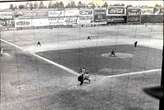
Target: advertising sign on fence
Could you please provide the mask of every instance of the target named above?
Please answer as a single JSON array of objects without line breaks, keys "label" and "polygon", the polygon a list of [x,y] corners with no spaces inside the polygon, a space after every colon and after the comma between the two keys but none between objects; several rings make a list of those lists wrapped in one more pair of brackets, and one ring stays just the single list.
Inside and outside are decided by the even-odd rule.
[{"label": "advertising sign on fence", "polygon": [[26,27],[36,27],[49,26],[49,23],[47,18],[42,18],[38,19],[15,19],[15,26],[16,28],[19,27],[23,27],[21,28]]},{"label": "advertising sign on fence", "polygon": [[107,16],[126,16],[126,8],[123,6],[110,6],[107,10]]},{"label": "advertising sign on fence", "polygon": [[64,10],[50,10],[52,11],[48,11],[48,17],[63,17],[64,15]]},{"label": "advertising sign on fence", "polygon": [[65,17],[54,17],[56,18],[51,18],[47,19],[49,20],[49,25],[52,26],[61,25],[65,25]]},{"label": "advertising sign on fence", "polygon": [[78,17],[65,17],[65,21],[66,25],[72,25],[77,24]]},{"label": "advertising sign on fence", "polygon": [[110,23],[125,23],[126,21],[126,8],[123,6],[110,6],[107,10],[107,22]]},{"label": "advertising sign on fence", "polygon": [[80,9],[79,12],[79,16],[93,16],[93,10],[91,9]]},{"label": "advertising sign on fence", "polygon": [[48,26],[49,24],[48,18],[41,18],[39,19],[32,19],[32,26],[36,26],[34,27],[40,26],[38,27],[43,26]]},{"label": "advertising sign on fence", "polygon": [[16,28],[21,27],[31,27],[32,25],[32,20],[30,19],[15,19],[15,26]]},{"label": "advertising sign on fence", "polygon": [[141,21],[141,10],[139,8],[135,8],[131,7],[129,8],[127,8],[127,22],[129,23],[133,22],[131,23],[140,23]]},{"label": "advertising sign on fence", "polygon": [[12,13],[14,12],[0,12],[0,19],[12,19],[14,14]]},{"label": "advertising sign on fence", "polygon": [[93,17],[89,16],[80,16],[77,21],[78,24],[82,24],[86,25],[91,23],[93,21]]},{"label": "advertising sign on fence", "polygon": [[106,9],[100,8],[96,9],[94,9],[94,22],[102,22],[106,21]]},{"label": "advertising sign on fence", "polygon": [[126,21],[126,17],[124,16],[107,16],[107,22],[110,23],[125,23]]},{"label": "advertising sign on fence", "polygon": [[90,25],[93,20],[93,16],[94,12],[93,14],[93,9],[80,9],[79,12],[79,16],[77,22],[78,24],[83,25]]},{"label": "advertising sign on fence", "polygon": [[79,9],[66,9],[65,12],[65,16],[79,16]]},{"label": "advertising sign on fence", "polygon": [[154,8],[152,7],[145,7],[141,8],[141,15],[154,15]]}]

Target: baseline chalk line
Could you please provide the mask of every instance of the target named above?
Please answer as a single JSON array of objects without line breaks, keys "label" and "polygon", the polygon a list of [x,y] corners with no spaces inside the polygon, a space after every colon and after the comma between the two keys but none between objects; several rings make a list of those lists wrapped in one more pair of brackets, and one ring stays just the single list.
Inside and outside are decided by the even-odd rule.
[{"label": "baseline chalk line", "polygon": [[150,69],[152,70],[148,70],[135,72],[124,73],[120,74],[107,76],[109,78],[119,77],[123,76],[136,75],[148,73],[154,72],[158,72],[162,70],[160,69]]}]

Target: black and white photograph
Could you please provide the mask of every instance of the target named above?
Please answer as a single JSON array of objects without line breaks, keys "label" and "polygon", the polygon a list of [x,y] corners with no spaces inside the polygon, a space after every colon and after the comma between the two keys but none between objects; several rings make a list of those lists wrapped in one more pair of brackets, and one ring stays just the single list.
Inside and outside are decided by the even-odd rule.
[{"label": "black and white photograph", "polygon": [[164,110],[164,63],[163,58],[164,40],[163,42],[164,34],[164,0],[0,0],[0,110]]}]

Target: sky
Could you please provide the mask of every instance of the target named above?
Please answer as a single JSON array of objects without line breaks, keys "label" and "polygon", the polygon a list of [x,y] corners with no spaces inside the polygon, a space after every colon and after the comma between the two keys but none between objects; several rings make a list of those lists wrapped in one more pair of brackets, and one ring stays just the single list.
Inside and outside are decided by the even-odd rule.
[{"label": "sky", "polygon": [[[129,5],[130,4],[134,6],[142,5],[153,6],[156,4],[162,5],[162,7],[164,3],[163,0],[143,0],[145,1],[141,0],[136,1],[134,0],[121,0],[123,1],[119,0],[49,0],[54,2],[59,1],[57,2],[62,1],[63,1],[64,5],[68,4],[68,2],[75,1],[75,3],[78,3],[79,1],[83,1],[81,2],[88,4],[86,3],[90,3],[92,2],[96,4],[96,5],[100,5],[100,7],[103,3],[104,5],[104,2],[108,2],[107,3],[112,5],[113,4],[122,3],[126,5]],[[8,8],[11,3],[19,5],[20,4],[24,4],[27,2],[15,2],[1,3],[0,1],[0,9],[3,9]],[[48,2],[50,1],[44,1],[44,4],[48,5]]]}]

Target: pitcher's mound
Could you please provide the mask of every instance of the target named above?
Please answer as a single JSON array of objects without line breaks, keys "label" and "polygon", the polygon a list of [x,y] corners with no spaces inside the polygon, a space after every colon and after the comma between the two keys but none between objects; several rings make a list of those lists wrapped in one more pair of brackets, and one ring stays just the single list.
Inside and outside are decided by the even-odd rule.
[{"label": "pitcher's mound", "polygon": [[105,53],[101,54],[102,57],[109,58],[132,58],[133,56],[133,54],[127,53],[116,52],[115,55],[116,56],[112,56],[110,52],[109,53]]}]

